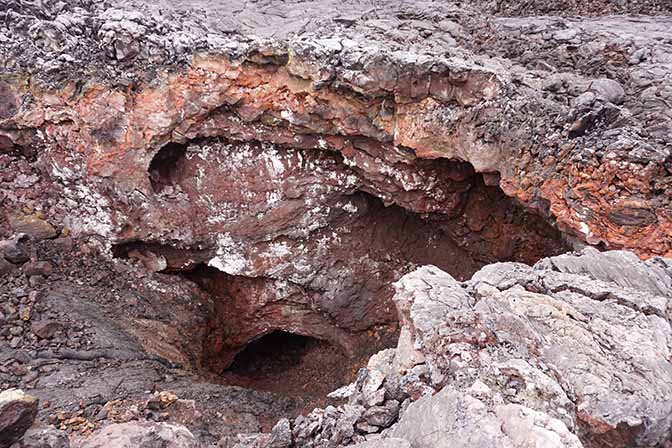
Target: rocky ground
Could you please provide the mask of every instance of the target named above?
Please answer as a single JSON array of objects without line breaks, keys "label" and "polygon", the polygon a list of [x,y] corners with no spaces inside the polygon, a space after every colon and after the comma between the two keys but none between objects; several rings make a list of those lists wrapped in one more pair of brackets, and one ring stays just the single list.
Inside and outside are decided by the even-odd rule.
[{"label": "rocky ground", "polygon": [[669,299],[672,295],[672,6],[668,0],[545,1],[481,0],[466,2],[327,0],[306,1],[56,1],[0,0],[0,447],[338,447],[672,447]]}]

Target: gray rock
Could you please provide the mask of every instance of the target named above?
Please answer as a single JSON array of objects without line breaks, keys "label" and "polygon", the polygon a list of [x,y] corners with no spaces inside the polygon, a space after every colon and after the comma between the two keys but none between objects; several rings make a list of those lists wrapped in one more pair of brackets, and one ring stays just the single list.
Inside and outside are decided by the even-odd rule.
[{"label": "gray rock", "polygon": [[600,98],[614,104],[623,104],[625,97],[625,91],[621,85],[616,81],[610,79],[603,78],[592,81],[589,89],[596,94]]},{"label": "gray rock", "polygon": [[653,447],[666,441],[672,421],[672,371],[671,354],[672,331],[667,316],[671,276],[668,261],[660,259],[643,263],[630,253],[619,251],[601,253],[588,249],[581,254],[560,256],[541,261],[533,268],[517,263],[497,263],[484,268],[463,285],[432,267],[423,267],[404,277],[397,283],[395,301],[405,313],[401,318],[413,336],[413,342],[426,358],[432,379],[467,389],[477,379],[495,389],[495,396],[507,403],[518,404],[563,421],[571,428],[581,428],[579,435],[586,440],[620,440],[618,447]]},{"label": "gray rock", "polygon": [[372,425],[384,428],[388,427],[397,419],[400,407],[399,402],[395,400],[389,400],[383,404],[385,405],[369,407],[364,413],[363,418],[371,425]]},{"label": "gray rock", "polygon": [[291,446],[292,442],[292,433],[291,426],[289,420],[285,418],[280,420],[276,424],[272,429],[271,434],[271,439],[269,445],[270,448],[286,448]]},{"label": "gray rock", "polygon": [[120,448],[152,447],[171,448],[200,448],[200,444],[189,430],[183,426],[164,423],[134,422],[113,424],[96,431],[90,439],[86,440],[75,446],[79,448],[107,448],[111,447]]},{"label": "gray rock", "polygon": [[3,258],[9,262],[15,264],[20,264],[26,262],[29,258],[27,243],[28,236],[24,234],[19,234],[13,238],[6,240],[0,241],[0,258]]},{"label": "gray rock", "polygon": [[519,448],[532,447],[557,448],[578,448],[583,446],[577,437],[569,431],[563,423],[544,414],[519,405],[501,405],[492,407],[485,402],[450,387],[446,387],[433,397],[426,397],[410,405],[396,425],[389,432],[390,437],[407,440],[413,448],[473,448],[477,447],[490,448]]},{"label": "gray rock", "polygon": [[15,443],[11,448],[70,448],[70,444],[68,434],[64,431],[51,427],[31,427],[25,434],[22,439]]},{"label": "gray rock", "polygon": [[628,251],[615,251],[601,252],[591,247],[587,247],[578,255],[566,254],[544,259],[538,262],[534,267],[539,270],[549,270],[584,275],[592,279],[601,280],[623,287],[638,290],[643,290],[652,294],[667,297],[672,297],[672,266],[662,258],[654,258],[648,261],[643,261],[633,253]]}]

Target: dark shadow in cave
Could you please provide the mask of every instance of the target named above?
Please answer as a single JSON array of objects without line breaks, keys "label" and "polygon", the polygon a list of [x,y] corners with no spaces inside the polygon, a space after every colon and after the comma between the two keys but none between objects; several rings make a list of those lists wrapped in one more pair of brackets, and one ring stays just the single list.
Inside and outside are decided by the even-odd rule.
[{"label": "dark shadow in cave", "polygon": [[162,147],[156,154],[150,163],[149,172],[150,182],[155,193],[160,193],[165,187],[176,184],[176,176],[178,169],[178,162],[185,156],[187,148],[187,144],[182,144],[171,142]]},{"label": "dark shadow in cave", "polygon": [[248,344],[244,350],[237,354],[228,371],[240,375],[261,378],[271,375],[281,374],[292,366],[300,363],[305,354],[312,348],[321,343],[317,339],[281,331],[274,331]]},{"label": "dark shadow in cave", "polygon": [[225,383],[253,389],[267,391],[294,398],[296,402],[295,413],[308,412],[317,406],[324,406],[327,402],[326,394],[354,380],[358,367],[366,364],[366,359],[351,359],[339,348],[327,342],[314,338],[276,330],[261,337],[250,343],[237,355],[229,368],[222,373],[220,377]]}]

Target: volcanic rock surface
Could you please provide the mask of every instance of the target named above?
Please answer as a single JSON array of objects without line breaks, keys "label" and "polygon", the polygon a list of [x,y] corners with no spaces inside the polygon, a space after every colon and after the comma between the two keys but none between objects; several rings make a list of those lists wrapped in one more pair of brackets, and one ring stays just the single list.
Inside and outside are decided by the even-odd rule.
[{"label": "volcanic rock surface", "polygon": [[[19,443],[88,446],[158,444],[181,446],[378,446],[455,446],[665,446],[670,434],[669,300],[672,295],[669,258],[672,254],[672,6],[658,0],[574,2],[479,0],[468,4],[424,1],[183,1],[0,0],[0,357],[0,388],[20,387],[40,399],[39,422]],[[417,422],[428,411],[438,418]],[[580,256],[562,253],[587,247]]]}]

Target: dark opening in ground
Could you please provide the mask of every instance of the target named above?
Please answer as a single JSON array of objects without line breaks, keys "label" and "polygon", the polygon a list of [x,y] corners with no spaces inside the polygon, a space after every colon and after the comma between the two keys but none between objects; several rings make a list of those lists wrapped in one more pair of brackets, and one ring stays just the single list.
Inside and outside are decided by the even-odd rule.
[{"label": "dark opening in ground", "polygon": [[293,398],[295,402],[295,414],[309,412],[316,407],[323,406],[327,403],[326,394],[354,380],[359,367],[366,364],[366,359],[352,359],[339,348],[325,341],[282,331],[273,331],[247,345],[235,358],[231,366],[219,376],[223,382],[257,390],[269,391]]},{"label": "dark opening in ground", "polygon": [[[191,248],[155,241],[136,241],[114,247],[114,255],[137,260],[155,271],[178,273],[199,285],[211,300],[198,358],[204,374],[213,380],[294,397],[299,412],[320,405],[329,392],[354,380],[357,371],[374,352],[396,345],[398,328],[393,283],[400,277],[421,265],[432,264],[464,281],[484,265],[498,261],[534,263],[543,257],[567,250],[560,232],[535,211],[524,209],[500,190],[498,174],[481,175],[465,162],[445,160],[418,160],[414,170],[400,164],[399,173],[421,175],[435,182],[435,191],[416,190],[348,165],[339,153],[308,151],[250,143],[209,140],[186,145],[171,143],[162,147],[150,164],[149,174],[155,193],[178,189],[185,194],[165,197],[175,201],[166,218],[185,217],[174,221],[189,237]],[[374,157],[382,148],[361,142],[357,150]],[[315,210],[321,222],[314,227],[303,219]],[[352,186],[338,177],[353,178]]]},{"label": "dark opening in ground", "polygon": [[235,358],[228,371],[237,374],[253,377],[262,378],[282,373],[288,368],[299,363],[311,346],[319,342],[313,338],[289,333],[282,331],[275,331],[252,342],[241,352]]},{"label": "dark opening in ground", "polygon": [[165,187],[176,184],[176,174],[178,170],[178,163],[186,154],[187,145],[171,142],[162,147],[153,158],[150,164],[149,168],[150,182],[155,193],[161,192]]}]

